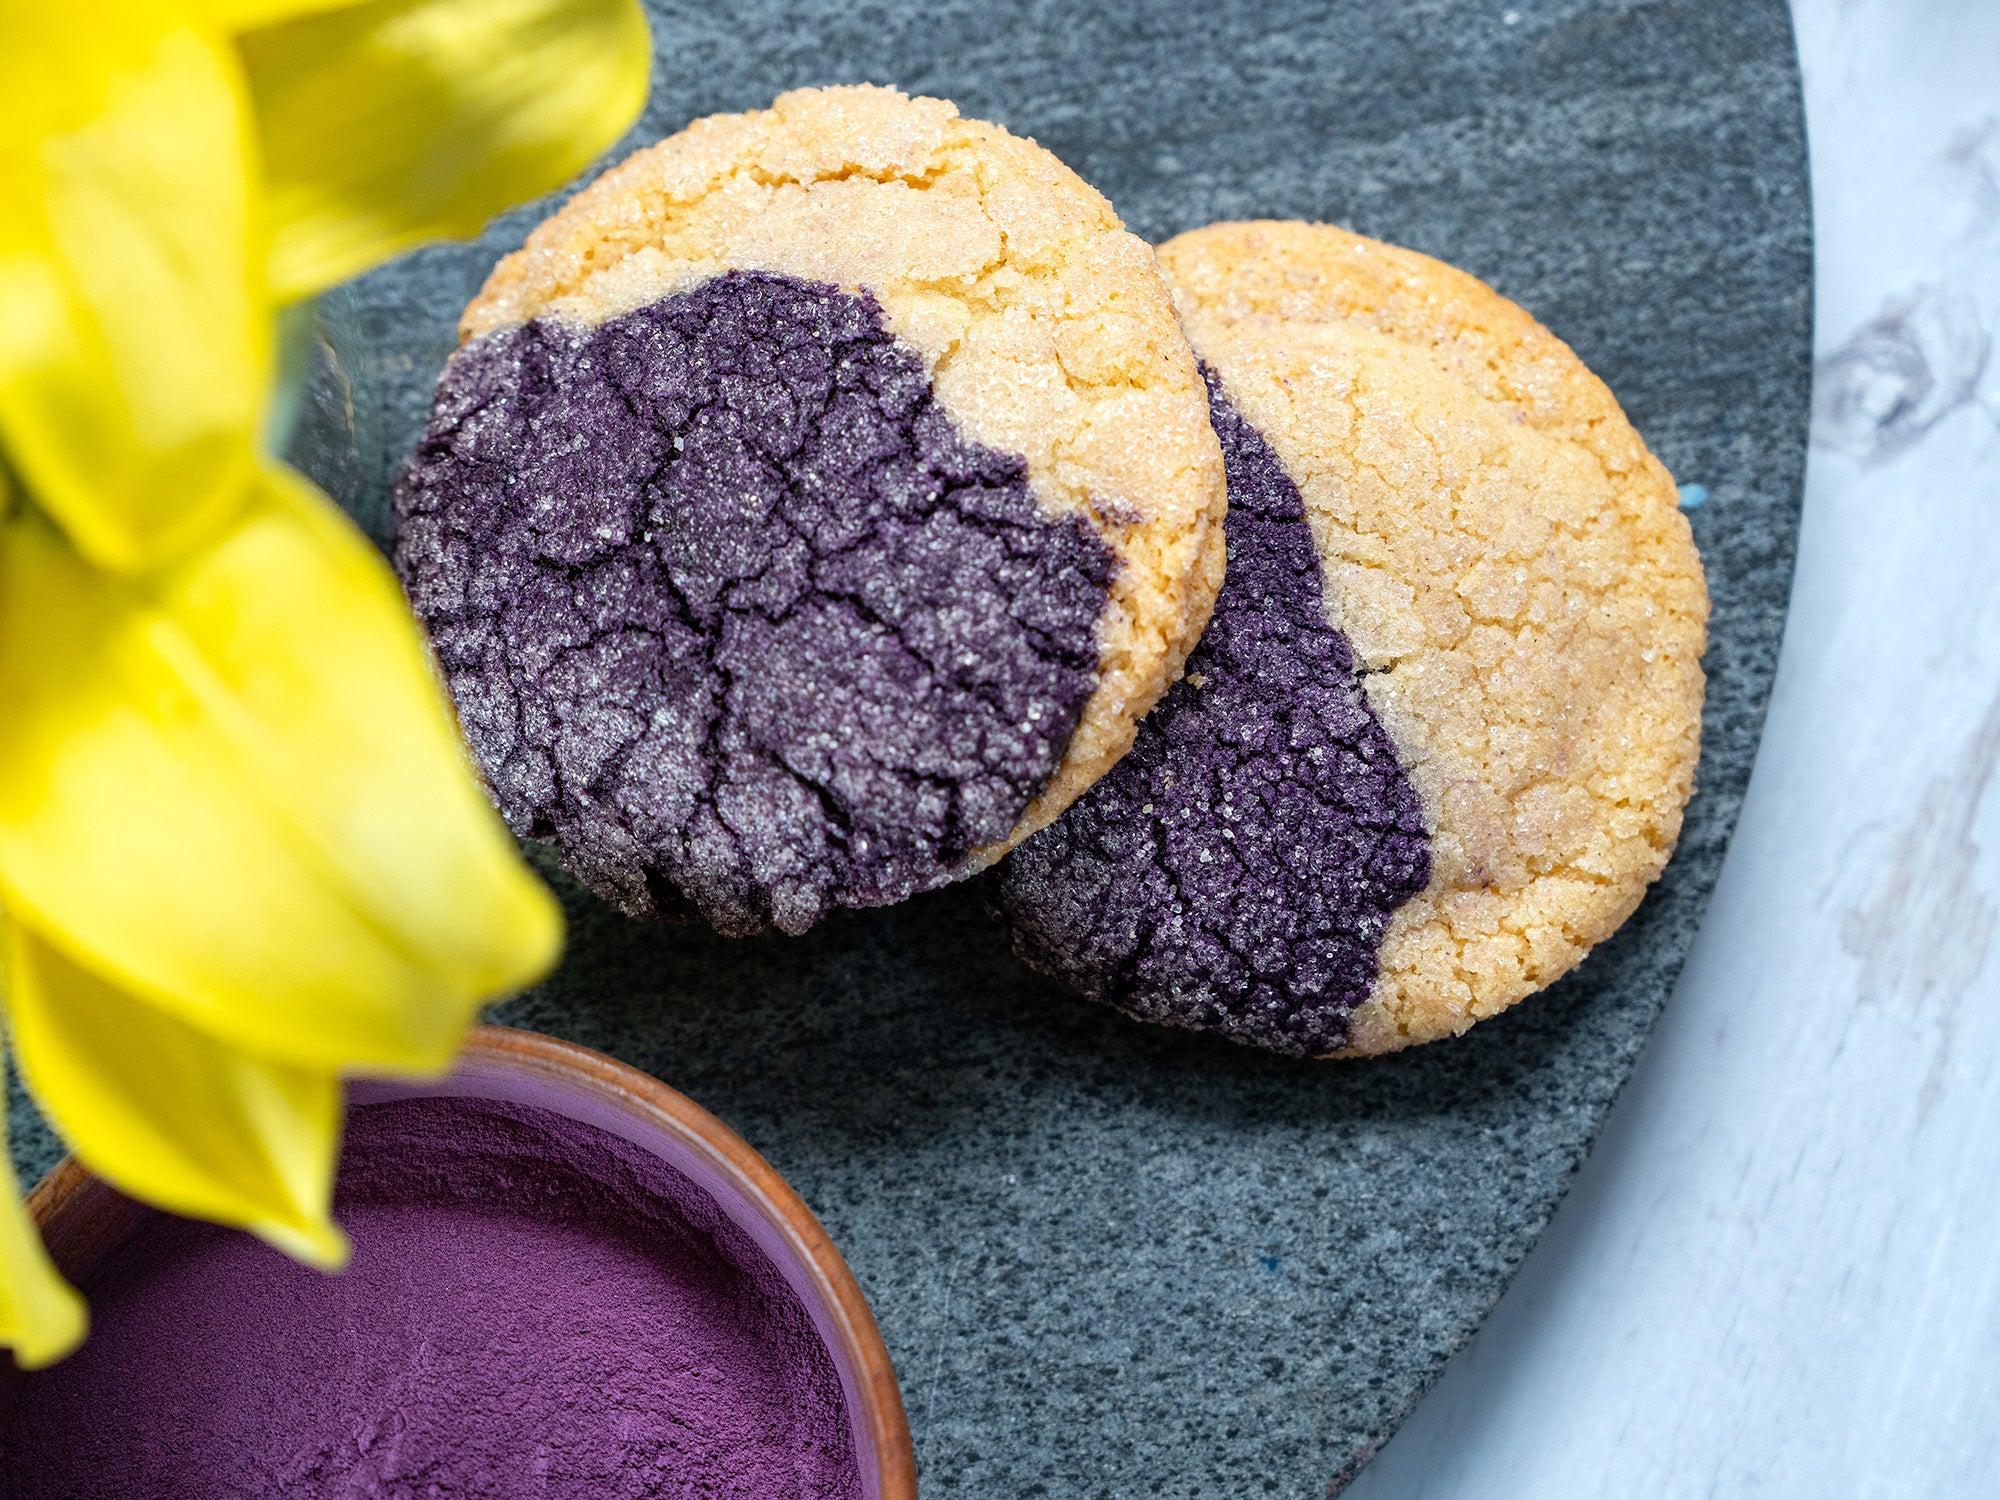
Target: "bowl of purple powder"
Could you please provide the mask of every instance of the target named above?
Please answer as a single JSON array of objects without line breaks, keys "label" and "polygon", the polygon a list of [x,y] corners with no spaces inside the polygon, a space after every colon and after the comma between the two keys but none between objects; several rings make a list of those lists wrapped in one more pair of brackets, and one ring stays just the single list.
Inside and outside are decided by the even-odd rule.
[{"label": "bowl of purple powder", "polygon": [[23,1500],[149,1500],[163,1496],[592,1497],[727,1496],[753,1500],[915,1500],[914,1457],[894,1372],[860,1288],[825,1232],[794,1191],[726,1125],[656,1080],[596,1052],[534,1033],[482,1026],[447,1080],[354,1086],[334,1208],[354,1247],[347,1272],[329,1277],[295,1264],[249,1235],[144,1209],[65,1161],[30,1199],[55,1259],[90,1298],[93,1332],[76,1356],[13,1382],[0,1423],[0,1493]]}]

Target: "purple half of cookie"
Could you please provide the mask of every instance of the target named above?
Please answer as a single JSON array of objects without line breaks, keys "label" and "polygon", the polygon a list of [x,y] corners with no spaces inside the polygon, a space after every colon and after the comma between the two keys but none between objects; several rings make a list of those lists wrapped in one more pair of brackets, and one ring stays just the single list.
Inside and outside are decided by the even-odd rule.
[{"label": "purple half of cookie", "polygon": [[430,422],[398,485],[398,570],[431,636],[474,752],[507,819],[520,834],[556,840],[567,866],[590,887],[635,914],[701,914],[724,931],[803,930],[832,907],[886,904],[963,874],[967,852],[1005,838],[1057,767],[1097,678],[1098,636],[1115,559],[1086,521],[1045,514],[1030,493],[1024,460],[969,442],[933,396],[921,358],[889,333],[874,298],[789,278],[733,272],[589,328],[542,320],[479,337],[455,354],[440,382]]},{"label": "purple half of cookie", "polygon": [[1349,1017],[1375,984],[1379,947],[1396,909],[1427,885],[1431,858],[1419,800],[1362,688],[1349,644],[1326,618],[1322,569],[1299,491],[1263,438],[1238,415],[1208,372],[1212,419],[1223,449],[1229,493],[1227,575],[1212,618],[1183,678],[1141,724],[1134,749],[1051,826],[1023,843],[990,877],[992,899],[1013,928],[1016,948],[1030,963],[1141,1019],[1219,1033],[1280,1052],[1318,1056],[1347,1043]]}]

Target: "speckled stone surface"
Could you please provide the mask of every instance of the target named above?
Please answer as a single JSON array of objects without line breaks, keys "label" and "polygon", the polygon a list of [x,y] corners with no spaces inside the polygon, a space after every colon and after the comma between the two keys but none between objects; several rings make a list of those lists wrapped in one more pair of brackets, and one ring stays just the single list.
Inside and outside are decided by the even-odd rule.
[{"label": "speckled stone surface", "polygon": [[[712,111],[760,106],[787,86],[868,79],[941,94],[1047,144],[1111,197],[1132,228],[1154,240],[1226,216],[1326,218],[1460,263],[1530,309],[1602,374],[1675,476],[1711,497],[1692,517],[1714,598],[1704,758],[1677,859],[1631,923],[1558,987],[1456,1041],[1361,1065],[1302,1063],[1135,1024],[1033,975],[962,887],[883,911],[836,914],[806,937],[738,940],[632,922],[566,884],[573,948],[560,973],[496,1014],[609,1050],[682,1088],[743,1131],[820,1213],[870,1297],[902,1377],[927,1497],[1318,1496],[1366,1459],[1480,1320],[1552,1211],[1666,997],[1714,879],[1750,769],[1784,620],[1801,476],[1809,371],[1810,226],[1794,55],[1783,0],[1512,0],[1506,5],[1394,0],[1170,6],[965,0],[862,6],[802,3],[656,6],[655,101],[633,144]],[[460,306],[547,206],[510,215],[477,244],[426,251],[334,294],[324,313],[346,367],[323,371],[296,456],[371,526],[386,520],[389,476],[415,439]],[[53,1158],[31,1126],[17,1130],[17,1154],[37,1171]]]}]

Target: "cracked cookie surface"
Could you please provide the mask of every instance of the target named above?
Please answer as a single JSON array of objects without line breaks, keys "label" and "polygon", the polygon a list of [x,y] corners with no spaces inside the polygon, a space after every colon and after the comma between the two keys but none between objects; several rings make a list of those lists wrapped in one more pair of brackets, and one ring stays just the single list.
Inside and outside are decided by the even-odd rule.
[{"label": "cracked cookie surface", "polygon": [[1134,725],[1175,678],[1207,619],[1221,581],[1226,488],[1202,382],[1151,248],[1123,229],[1109,203],[1046,150],[989,123],[961,118],[950,102],[857,85],[786,93],[767,110],[708,117],[613,168],[532,233],[523,249],[502,260],[460,323],[467,338],[539,317],[592,325],[732,269],[775,273],[873,295],[895,337],[921,357],[935,397],[968,440],[1025,459],[1030,492],[1048,514],[1083,516],[1119,560],[1099,632],[1098,682],[1055,774],[1015,827],[1013,841],[1044,825],[1131,746]]},{"label": "cracked cookie surface", "polygon": [[453,364],[401,491],[400,569],[450,682],[467,735],[510,824],[524,835],[555,838],[579,879],[629,911],[646,912],[685,898],[721,930],[804,929],[831,904],[883,904],[934,884],[972,849],[1004,838],[1051,772],[1095,683],[1096,629],[1114,559],[1081,519],[1044,517],[1028,492],[1021,461],[963,441],[930,394],[918,359],[889,336],[871,299],[764,274],[731,273],[586,330],[537,322],[494,333]]},{"label": "cracked cookie surface", "polygon": [[1198,374],[1149,251],[1053,156],[941,103],[863,87],[787,94],[771,110],[701,121],[607,173],[503,260],[467,312],[423,442],[399,484],[399,566],[433,637],[482,768],[517,830],[557,840],[574,872],[630,912],[680,915],[691,906],[725,931],[802,930],[833,906],[883,904],[972,872],[1064,807],[1130,744],[1134,723],[1177,673],[1219,586],[1224,485]]},{"label": "cracked cookie surface", "polygon": [[1325,619],[1350,645],[1362,688],[1419,800],[1430,839],[1428,880],[1390,919],[1367,996],[1349,1012],[1339,1054],[1377,1053],[1461,1032],[1559,978],[1630,914],[1673,850],[1698,755],[1707,597],[1700,564],[1672,482],[1602,385],[1560,341],[1482,283],[1434,260],[1322,225],[1220,224],[1177,237],[1158,252],[1191,339],[1236,411],[1268,445],[1301,495],[1323,571]]},{"label": "cracked cookie surface", "polygon": [[1211,373],[1212,418],[1223,447],[1229,491],[1227,574],[1213,616],[1184,676],[1141,725],[1133,750],[1051,826],[1023,843],[990,875],[989,896],[1012,928],[1016,950],[1030,963],[1141,1019],[1205,1031],[1294,1055],[1321,1055],[1347,1045],[1350,1015],[1373,991],[1379,946],[1395,910],[1428,883],[1429,854],[1419,801],[1359,683],[1348,643],[1326,618],[1320,562],[1299,492],[1269,447],[1232,408]]}]

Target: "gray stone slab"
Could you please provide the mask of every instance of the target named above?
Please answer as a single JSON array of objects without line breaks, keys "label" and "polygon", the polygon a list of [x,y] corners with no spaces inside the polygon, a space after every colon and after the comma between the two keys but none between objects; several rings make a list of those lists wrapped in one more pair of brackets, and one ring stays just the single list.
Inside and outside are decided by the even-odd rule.
[{"label": "gray stone slab", "polygon": [[[605,1049],[678,1086],[732,1123],[791,1180],[826,1223],[868,1292],[904,1383],[926,1494],[936,1496],[1320,1495],[1366,1461],[1478,1323],[1550,1216],[1666,998],[1716,875],[1756,748],[1787,602],[1803,460],[1809,370],[1810,223],[1795,59],[1783,0],[1553,0],[1153,5],[954,0],[922,4],[655,4],[655,94],[627,146],[801,84],[871,80],[942,95],[1050,146],[1110,196],[1133,229],[1154,239],[1222,217],[1329,219],[1463,264],[1536,313],[1604,376],[1674,473],[1711,497],[1692,517],[1715,600],[1701,784],[1675,862],[1628,927],[1553,991],[1456,1042],[1365,1065],[1305,1065],[1145,1028],[1076,1000],[1024,969],[965,890],[833,919],[807,937],[740,940],[628,923],[557,877],[572,923],[570,955],[552,980],[493,1014]],[[412,440],[462,302],[549,205],[509,214],[475,244],[427,250],[330,295],[321,309],[340,364],[319,370],[294,456],[380,535],[390,473]],[[53,1147],[30,1127],[16,1132],[20,1158],[44,1167]]]}]

